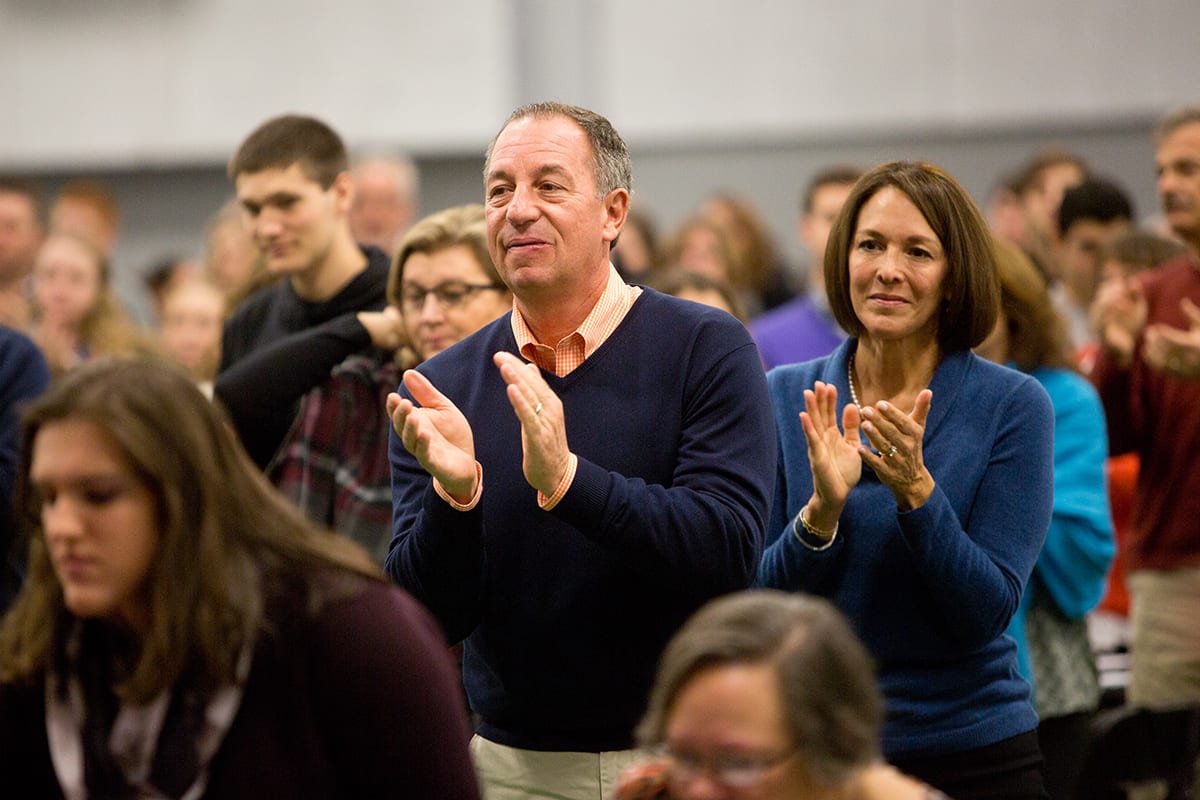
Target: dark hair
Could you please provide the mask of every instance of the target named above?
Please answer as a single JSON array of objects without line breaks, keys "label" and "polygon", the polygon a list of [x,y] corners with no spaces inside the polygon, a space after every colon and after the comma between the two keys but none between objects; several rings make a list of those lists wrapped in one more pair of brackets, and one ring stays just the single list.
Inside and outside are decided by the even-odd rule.
[{"label": "dark hair", "polygon": [[1083,220],[1092,220],[1105,224],[1118,220],[1132,220],[1134,216],[1133,206],[1128,193],[1115,182],[1103,178],[1091,177],[1065,191],[1058,211],[1057,222],[1060,236],[1064,236],[1076,222]]},{"label": "dark hair", "polygon": [[649,262],[644,270],[631,274],[628,253],[615,249],[613,253],[613,263],[626,279],[636,278],[640,280],[654,272],[659,265],[660,245],[658,228],[654,217],[647,211],[638,206],[631,205],[627,213],[625,224],[622,229],[622,238],[631,227],[636,231],[635,236],[639,235],[646,248]]},{"label": "dark hair", "polygon": [[697,231],[705,231],[712,234],[717,250],[717,255],[724,267],[724,279],[737,290],[750,288],[751,284],[747,269],[735,248],[728,230],[709,217],[697,214],[682,221],[660,247],[657,260],[663,269],[681,265],[681,259],[688,236]]},{"label": "dark hair", "polygon": [[732,315],[745,324],[746,318],[742,302],[728,282],[715,279],[707,275],[689,271],[676,267],[672,267],[655,273],[647,283],[649,287],[665,294],[677,296],[682,292],[689,290],[704,292],[709,291],[719,294],[731,311]]},{"label": "dark hair", "polygon": [[1006,359],[1015,363],[1021,371],[1030,372],[1039,367],[1049,367],[1070,370],[1077,369],[1071,354],[1071,345],[1065,321],[1051,299],[1045,280],[1025,253],[1013,243],[997,238],[995,242],[996,262],[1001,292],[1001,305],[1008,336]]},{"label": "dark hair", "polygon": [[577,106],[548,101],[523,105],[513,111],[487,147],[484,169],[485,182],[490,171],[492,153],[497,140],[510,123],[528,117],[540,118],[558,116],[572,120],[584,131],[592,150],[593,175],[599,197],[603,198],[616,188],[632,191],[632,164],[625,142],[606,118],[595,112]]},{"label": "dark hair", "polygon": [[663,742],[671,711],[681,691],[695,676],[708,669],[741,664],[773,666],[777,675],[782,709],[794,745],[807,770],[826,785],[838,786],[879,757],[879,732],[883,717],[883,702],[875,681],[872,660],[839,611],[825,599],[773,590],[759,590],[731,595],[709,602],[693,615],[668,643],[661,659],[645,715],[636,732],[643,747]]},{"label": "dark hair", "polygon": [[1079,155],[1063,148],[1049,147],[1038,152],[1010,179],[1009,186],[1019,195],[1040,188],[1045,172],[1054,167],[1062,165],[1073,165],[1086,177],[1091,172],[1087,162]]},{"label": "dark hair", "polygon": [[189,265],[189,260],[180,255],[174,254],[156,258],[151,265],[143,274],[143,281],[147,289],[155,293],[164,291],[175,277],[179,270]]},{"label": "dark hair", "polygon": [[1140,271],[1156,267],[1187,252],[1186,246],[1175,240],[1166,238],[1147,231],[1134,229],[1117,235],[1106,245],[1104,257],[1109,260],[1113,260]]},{"label": "dark hair", "polygon": [[863,173],[861,168],[846,163],[825,168],[813,175],[801,194],[800,203],[801,213],[807,214],[812,212],[816,194],[822,188],[833,185],[840,186],[852,185],[857,182]]},{"label": "dark hair", "polygon": [[0,176],[0,194],[13,194],[25,197],[30,206],[35,223],[40,227],[44,227],[46,222],[46,215],[44,205],[43,195],[37,184],[31,180],[12,176]]},{"label": "dark hair", "polygon": [[944,353],[974,347],[987,337],[995,323],[999,293],[991,236],[980,212],[968,194],[954,178],[938,167],[928,163],[896,161],[883,164],[867,172],[854,186],[831,230],[825,254],[824,273],[831,311],[842,328],[853,337],[860,337],[865,331],[854,311],[850,295],[848,268],[850,252],[862,206],[881,189],[891,186],[905,194],[919,210],[938,238],[944,251],[947,269],[944,284],[946,294],[937,323],[937,340]]},{"label": "dark hair", "polygon": [[[702,214],[727,231],[737,261],[741,264],[745,285],[759,295],[769,289],[772,280],[777,273],[779,259],[773,237],[766,222],[751,202],[726,190],[714,192],[705,203]],[[715,209],[723,209],[723,214]]]},{"label": "dark hair", "polygon": [[[16,507],[33,530],[27,581],[0,628],[0,681],[30,681],[47,672],[74,624],[54,572],[40,523],[40,505],[29,474],[34,443],[43,426],[68,420],[84,420],[99,426],[112,440],[156,501],[161,539],[147,589],[153,609],[150,626],[126,681],[116,688],[123,698],[144,703],[187,674],[203,690],[234,681],[240,652],[262,631],[271,629],[266,608],[280,587],[300,585],[319,566],[348,578],[379,575],[364,551],[349,540],[314,526],[277,492],[248,458],[223,418],[180,367],[156,360],[97,360],[67,373],[28,409],[23,423]],[[309,593],[310,608],[343,590],[345,582],[332,581],[329,594]]]},{"label": "dark hair", "polygon": [[264,122],[245,139],[229,163],[227,176],[235,181],[242,173],[253,173],[272,168],[285,169],[297,163],[305,175],[319,184],[324,189],[329,189],[338,175],[348,170],[348,156],[343,141],[331,127],[316,118],[298,115],[283,115]]}]

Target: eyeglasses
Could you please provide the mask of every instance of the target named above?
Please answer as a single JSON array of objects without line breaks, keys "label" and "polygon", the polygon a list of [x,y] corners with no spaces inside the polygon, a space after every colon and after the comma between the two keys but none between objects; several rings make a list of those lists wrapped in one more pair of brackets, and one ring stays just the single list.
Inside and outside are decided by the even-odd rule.
[{"label": "eyeglasses", "polygon": [[444,310],[460,307],[478,292],[490,290],[501,291],[507,288],[500,284],[471,284],[461,281],[447,281],[429,289],[413,284],[405,284],[401,292],[401,304],[404,310],[410,312],[420,312],[424,307],[428,296],[433,295]]},{"label": "eyeglasses", "polygon": [[656,749],[657,754],[671,761],[671,779],[683,782],[694,780],[704,773],[708,773],[721,785],[731,788],[750,788],[760,784],[770,770],[784,763],[795,755],[795,748],[773,755],[737,754],[722,754],[709,758],[690,753],[677,752],[664,744]]}]

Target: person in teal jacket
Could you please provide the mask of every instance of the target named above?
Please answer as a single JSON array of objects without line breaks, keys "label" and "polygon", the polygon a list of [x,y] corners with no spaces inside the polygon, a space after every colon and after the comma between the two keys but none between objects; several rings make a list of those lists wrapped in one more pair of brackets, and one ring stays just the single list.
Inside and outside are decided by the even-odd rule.
[{"label": "person in teal jacket", "polygon": [[1007,632],[1017,641],[1019,668],[1034,687],[1035,706],[1040,718],[1038,733],[1044,759],[1047,789],[1052,798],[1072,798],[1085,752],[1089,722],[1099,703],[1100,689],[1084,617],[1103,597],[1107,574],[1116,550],[1106,479],[1107,436],[1103,407],[1094,388],[1073,366],[1065,323],[1055,309],[1044,282],[1029,259],[1013,244],[997,241],[997,260],[1001,289],[1001,313],[993,333],[977,349],[978,354],[1029,373],[1045,387],[1054,408],[1054,501],[1050,527],[1032,576]]}]

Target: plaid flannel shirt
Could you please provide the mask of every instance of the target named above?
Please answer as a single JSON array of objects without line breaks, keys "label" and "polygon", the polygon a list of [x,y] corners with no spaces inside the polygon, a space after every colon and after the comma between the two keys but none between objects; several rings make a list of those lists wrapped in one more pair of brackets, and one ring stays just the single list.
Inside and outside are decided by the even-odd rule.
[{"label": "plaid flannel shirt", "polygon": [[392,505],[388,445],[390,422],[384,407],[386,395],[397,387],[401,372],[388,354],[352,355],[333,369],[328,380],[305,395],[289,433],[266,471],[271,481],[314,522],[330,527],[362,545],[382,564],[391,535]]}]

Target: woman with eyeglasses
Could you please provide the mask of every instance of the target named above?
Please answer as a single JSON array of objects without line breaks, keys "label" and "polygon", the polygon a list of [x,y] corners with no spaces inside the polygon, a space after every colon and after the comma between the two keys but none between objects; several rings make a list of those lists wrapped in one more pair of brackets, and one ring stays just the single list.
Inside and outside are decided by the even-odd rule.
[{"label": "woman with eyeglasses", "polygon": [[696,613],[669,642],[661,660],[646,713],[638,729],[639,742],[656,755],[625,772],[619,784],[616,800],[718,800],[815,800],[845,798],[864,800],[935,800],[943,795],[881,763],[879,737],[883,708],[869,656],[837,609],[821,598],[766,590],[736,594],[713,601]]},{"label": "woman with eyeglasses", "polygon": [[407,340],[418,361],[428,360],[512,309],[512,297],[493,265],[486,244],[483,206],[471,205],[435,214],[419,223],[403,238],[389,278],[388,297],[391,304],[400,308]]},{"label": "woman with eyeglasses", "polygon": [[387,287],[388,307],[382,311],[350,313],[276,342],[241,359],[217,378],[213,394],[227,409],[242,439],[302,398],[304,407],[266,470],[272,482],[315,521],[329,526],[362,544],[382,563],[391,534],[390,472],[387,461],[386,395],[398,387],[402,370],[434,356],[511,309],[512,297],[498,275],[487,252],[483,206],[476,204],[445,209],[420,220],[404,236],[390,270]]}]

